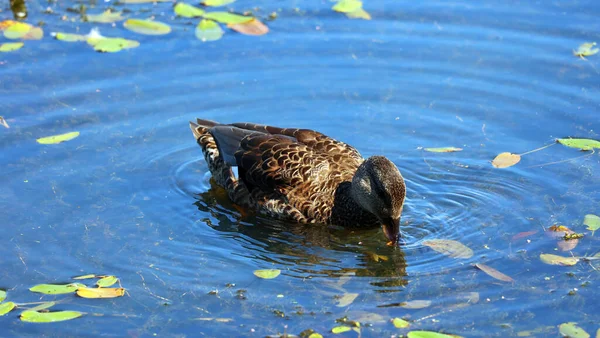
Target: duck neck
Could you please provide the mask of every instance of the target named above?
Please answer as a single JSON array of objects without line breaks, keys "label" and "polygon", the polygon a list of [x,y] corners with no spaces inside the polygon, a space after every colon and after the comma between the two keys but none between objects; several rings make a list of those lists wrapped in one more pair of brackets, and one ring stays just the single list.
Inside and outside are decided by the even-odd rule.
[{"label": "duck neck", "polygon": [[331,219],[333,224],[345,227],[366,228],[376,227],[380,225],[380,223],[376,217],[371,213],[365,210],[354,198],[352,192],[352,182],[343,182],[337,187],[334,197],[334,204],[332,211]]}]

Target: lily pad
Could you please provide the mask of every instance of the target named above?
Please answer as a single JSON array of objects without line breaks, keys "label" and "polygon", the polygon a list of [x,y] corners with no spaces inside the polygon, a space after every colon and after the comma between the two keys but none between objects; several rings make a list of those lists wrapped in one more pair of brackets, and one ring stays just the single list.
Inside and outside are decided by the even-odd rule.
[{"label": "lily pad", "polygon": [[86,17],[88,22],[103,23],[111,23],[123,20],[122,12],[112,12],[111,10],[107,10],[100,14],[87,14]]},{"label": "lily pad", "polygon": [[437,148],[423,148],[423,150],[430,152],[443,153],[452,152],[456,152],[464,150],[462,148],[452,147],[439,147]]},{"label": "lily pad", "polygon": [[82,287],[77,289],[77,295],[83,298],[111,298],[122,297],[125,292],[125,288],[92,288]]},{"label": "lily pad", "polygon": [[580,45],[577,50],[573,51],[573,55],[580,57],[590,56],[598,53],[600,49],[596,48],[593,48],[596,46],[596,42],[587,42]]},{"label": "lily pad", "polygon": [[204,14],[204,18],[216,21],[221,23],[228,24],[239,24],[249,22],[255,18],[251,16],[245,16],[237,14],[226,12],[208,12]]},{"label": "lily pad", "polygon": [[119,279],[115,276],[105,276],[96,282],[96,284],[97,286],[102,288],[109,287],[115,284],[118,280]]},{"label": "lily pad", "polygon": [[412,331],[407,334],[408,338],[459,338],[459,336],[454,335],[450,335],[436,332],[428,331]]},{"label": "lily pad", "polygon": [[88,38],[84,35],[67,33],[57,32],[52,34],[53,35],[55,39],[62,41],[69,42],[79,42],[86,41]]},{"label": "lily pad", "polygon": [[36,141],[41,144],[56,144],[67,141],[71,140],[79,136],[81,134],[78,132],[70,132],[68,133],[40,138],[39,137]]},{"label": "lily pad", "polygon": [[10,52],[15,51],[23,47],[25,43],[21,42],[16,42],[14,43],[4,43],[0,44],[0,52]]},{"label": "lily pad", "polygon": [[594,148],[600,148],[600,141],[595,140],[591,139],[573,138],[564,138],[555,140],[559,143],[568,147],[577,148],[586,151],[591,150]]},{"label": "lily pad", "polygon": [[47,309],[57,304],[55,303],[57,302],[50,301],[52,302],[45,302],[38,305],[30,309],[27,310],[29,311],[38,311]]},{"label": "lily pad", "polygon": [[437,239],[425,241],[422,243],[435,251],[439,252],[450,257],[457,258],[469,258],[473,256],[473,252],[470,248],[459,242],[453,240]]},{"label": "lily pad", "polygon": [[566,266],[570,266],[574,265],[578,263],[580,259],[577,257],[566,257],[550,254],[540,254],[540,257],[541,261],[547,264],[554,265]]},{"label": "lily pad", "polygon": [[509,152],[503,152],[496,156],[492,162],[492,165],[497,168],[506,168],[514,165],[518,163],[521,159],[520,155],[511,153]]},{"label": "lily pad", "polygon": [[189,18],[199,17],[203,16],[205,12],[204,10],[191,5],[185,3],[179,2],[174,7],[174,12],[179,16]]},{"label": "lily pad", "polygon": [[371,20],[371,15],[362,8],[360,8],[352,12],[349,12],[345,13],[348,18],[353,19],[358,19]]},{"label": "lily pad", "polygon": [[269,32],[269,28],[263,23],[257,19],[253,19],[247,22],[235,24],[228,24],[227,27],[237,32],[245,35],[249,35],[258,36],[266,34]]},{"label": "lily pad", "polygon": [[354,301],[359,295],[358,293],[345,293],[343,296],[338,299],[337,298],[337,302],[336,306],[339,307],[344,307],[349,305],[353,303]]},{"label": "lily pad", "polygon": [[88,38],[87,43],[93,46],[96,51],[101,52],[111,53],[118,52],[124,49],[136,48],[140,45],[138,41],[125,39],[121,38],[103,38]]},{"label": "lily pad", "polygon": [[167,24],[161,22],[148,20],[134,19],[129,19],[124,22],[125,28],[134,32],[147,35],[163,35],[167,34],[171,32],[171,27]]},{"label": "lily pad", "polygon": [[475,266],[490,276],[501,281],[508,282],[514,282],[514,280],[510,277],[504,274],[499,271],[484,264],[478,263],[476,263]]},{"label": "lily pad", "polygon": [[267,279],[271,279],[275,278],[280,275],[281,271],[277,269],[263,269],[261,270],[256,270],[252,273],[256,276],[260,278]]},{"label": "lily pad", "polygon": [[83,313],[76,311],[68,311],[46,312],[43,313],[35,311],[25,311],[20,315],[20,319],[25,322],[44,323],[53,322],[57,322],[69,320],[77,318],[83,315]]},{"label": "lily pad", "polygon": [[407,328],[410,326],[410,322],[400,318],[393,318],[392,321],[393,325],[397,328]]},{"label": "lily pad", "polygon": [[568,322],[559,325],[559,330],[560,334],[564,337],[575,338],[589,338],[590,336],[586,331],[576,325],[578,323],[572,322]]},{"label": "lily pad", "polygon": [[8,302],[4,303],[0,303],[0,316],[3,316],[13,310],[16,306],[17,305],[13,302]]},{"label": "lily pad", "polygon": [[234,2],[237,0],[205,0],[201,2],[203,5],[208,6],[214,7],[223,6]]},{"label": "lily pad", "polygon": [[3,31],[4,36],[9,39],[18,39],[23,37],[34,27],[29,24],[22,22],[10,20],[6,20],[0,23],[0,27]]},{"label": "lily pad", "polygon": [[73,283],[69,284],[41,284],[33,286],[29,290],[33,292],[41,293],[46,294],[61,294],[72,293],[76,291],[79,287],[85,287],[85,285],[77,283]]},{"label": "lily pad", "polygon": [[583,224],[588,226],[587,229],[593,232],[599,229],[600,229],[600,217],[596,215],[591,214],[587,214],[584,218]]},{"label": "lily pad", "polygon": [[221,28],[219,24],[214,21],[210,20],[204,19],[197,25],[195,32],[196,37],[200,40],[204,42],[209,41],[215,41],[220,39],[224,33],[223,29]]},{"label": "lily pad", "polygon": [[6,291],[2,290],[0,290],[0,302],[4,301],[6,298]]},{"label": "lily pad", "polygon": [[347,326],[338,326],[333,328],[332,328],[331,332],[335,334],[338,334],[350,331],[352,330],[352,328]]},{"label": "lily pad", "polygon": [[362,2],[357,0],[339,0],[332,8],[333,10],[339,12],[345,13],[349,13],[354,12],[361,8],[362,8]]}]

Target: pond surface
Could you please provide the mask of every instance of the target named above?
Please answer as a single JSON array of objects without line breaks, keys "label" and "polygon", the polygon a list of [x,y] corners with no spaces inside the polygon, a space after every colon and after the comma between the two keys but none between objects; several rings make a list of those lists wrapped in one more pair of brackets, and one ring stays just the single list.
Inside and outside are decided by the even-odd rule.
[{"label": "pond surface", "polygon": [[[598,328],[600,264],[582,261],[573,266],[557,266],[541,263],[540,254],[591,256],[600,251],[600,234],[592,234],[583,223],[585,214],[600,214],[600,156],[557,145],[526,155],[513,167],[498,170],[489,163],[499,152],[525,153],[565,136],[600,139],[600,54],[578,59],[572,52],[583,42],[600,41],[599,1],[370,1],[363,4],[373,20],[352,20],[331,10],[332,2],[322,1],[239,1],[226,7],[241,13],[250,9],[271,28],[267,35],[256,37],[227,32],[220,41],[202,43],[193,36],[197,19],[174,18],[170,3],[113,6],[130,10],[129,17],[153,17],[171,25],[174,32],[164,36],[144,36],[125,30],[122,25],[82,23],[79,14],[66,10],[80,5],[75,1],[27,1],[28,23],[44,22],[45,39],[26,42],[22,50],[0,54],[0,110],[11,129],[0,127],[0,223],[2,227],[0,286],[15,303],[59,299],[56,309],[82,310],[88,315],[72,321],[41,325],[20,322],[17,310],[0,318],[3,336],[190,336],[257,337],[314,330],[328,337],[338,318],[360,321],[362,338],[406,335],[409,330],[428,330],[467,336],[558,336],[558,324],[574,321],[593,336]],[[399,248],[387,247],[380,229],[356,232],[321,226],[300,226],[249,215],[230,204],[222,190],[211,184],[209,172],[187,124],[197,117],[225,122],[249,122],[314,129],[353,145],[365,156],[384,154],[399,167],[407,182],[408,196],[402,227],[407,243]],[[69,283],[70,277],[89,273],[117,275],[128,292],[125,297],[103,300],[33,294],[27,288],[40,283]],[[140,47],[111,54],[97,53],[84,43],[68,43],[51,39],[50,32],[86,33],[97,26],[102,34],[139,40]],[[544,230],[558,223],[585,235],[572,250],[562,252]],[[456,240],[474,250],[471,258],[451,258],[433,250],[423,243],[438,239]],[[79,130],[81,136],[58,145],[38,145],[36,138]],[[490,266],[513,278],[514,282],[498,281],[473,266],[477,263]],[[268,281],[253,276],[255,269],[281,269],[281,275]],[[430,153],[419,147],[461,147],[460,153]],[[110,7],[110,2],[84,2],[90,14]],[[396,329],[389,320],[398,316],[413,322],[408,329]],[[13,19],[8,2],[2,2],[0,19]],[[403,301],[426,301],[407,306]],[[357,337],[352,330],[340,336]],[[266,18],[276,11],[276,21]]]}]

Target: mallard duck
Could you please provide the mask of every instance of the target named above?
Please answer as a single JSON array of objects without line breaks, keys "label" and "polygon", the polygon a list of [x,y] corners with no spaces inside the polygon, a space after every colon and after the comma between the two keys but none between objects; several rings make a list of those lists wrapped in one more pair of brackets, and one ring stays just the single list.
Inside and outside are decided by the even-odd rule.
[{"label": "mallard duck", "polygon": [[[314,223],[333,224],[345,227],[365,228],[382,226],[383,231],[390,243],[395,245],[401,239],[399,226],[406,191],[405,182],[398,168],[388,159],[382,156],[374,156],[364,159],[354,147],[315,131],[306,129],[291,129],[248,123],[219,124],[213,121],[198,119],[196,123],[190,121],[190,127],[197,142],[201,147],[209,169],[215,181],[227,191],[229,197],[235,204],[255,210],[263,215],[303,223]],[[234,175],[233,167],[238,167],[238,176]]]}]

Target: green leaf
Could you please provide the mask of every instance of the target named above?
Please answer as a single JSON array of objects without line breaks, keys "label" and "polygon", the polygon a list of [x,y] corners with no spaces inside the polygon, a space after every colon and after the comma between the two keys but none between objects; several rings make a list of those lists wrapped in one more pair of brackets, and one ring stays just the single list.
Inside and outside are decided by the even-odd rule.
[{"label": "green leaf", "polygon": [[408,338],[457,338],[460,336],[453,335],[449,335],[436,332],[428,331],[412,331],[407,334]]},{"label": "green leaf", "polygon": [[179,2],[175,5],[174,10],[175,14],[179,16],[185,17],[187,18],[200,17],[206,12],[204,10],[193,6],[188,4]]},{"label": "green leaf", "polygon": [[345,13],[348,18],[353,19],[358,19],[371,20],[371,15],[362,8],[360,8],[352,12],[349,12]]},{"label": "green leaf", "polygon": [[47,309],[57,304],[55,303],[57,302],[50,301],[52,302],[45,302],[34,307],[30,309],[27,310],[29,311],[38,311],[42,310]]},{"label": "green leaf", "polygon": [[592,47],[596,46],[596,42],[587,42],[580,45],[577,50],[573,51],[574,55],[580,57],[590,56],[598,53],[600,49]]},{"label": "green leaf", "polygon": [[0,303],[0,316],[2,316],[13,310],[16,306],[17,305],[13,302],[8,302],[4,303]]},{"label": "green leaf", "polygon": [[595,140],[591,139],[573,138],[564,138],[560,139],[557,139],[557,142],[566,146],[583,150],[591,150],[594,148],[600,148],[600,141]]},{"label": "green leaf", "polygon": [[208,12],[204,14],[204,18],[213,20],[221,23],[228,24],[236,24],[243,23],[251,21],[255,17],[249,16],[245,16],[237,14],[226,12]]},{"label": "green leaf", "polygon": [[4,21],[8,22],[7,26],[4,30],[4,36],[9,39],[17,39],[25,37],[30,31],[34,27],[27,23],[15,21]]},{"label": "green leaf", "polygon": [[87,279],[95,278],[98,277],[94,274],[85,274],[87,275],[83,275],[74,277],[71,278],[74,279],[78,280]]},{"label": "green leaf", "polygon": [[136,48],[140,45],[138,41],[125,39],[121,38],[87,38],[87,43],[93,46],[95,50],[99,52],[103,52],[112,53],[120,51],[124,49]]},{"label": "green leaf", "polygon": [[265,279],[271,279],[275,278],[280,275],[281,271],[277,269],[265,269],[261,270],[256,270],[253,272],[255,276]]},{"label": "green leaf", "polygon": [[0,44],[0,52],[10,52],[15,51],[23,47],[25,43],[21,42],[16,42],[14,43],[6,43]]},{"label": "green leaf", "polygon": [[209,41],[215,41],[220,39],[224,33],[223,29],[215,21],[203,19],[197,26],[195,32],[196,37],[200,40],[204,42]]},{"label": "green leaf", "polygon": [[336,3],[332,8],[335,11],[345,13],[349,13],[354,12],[362,8],[362,2],[357,0],[341,0]]},{"label": "green leaf", "polygon": [[121,14],[123,13],[121,12],[112,12],[111,10],[107,10],[100,14],[87,14],[86,17],[88,22],[103,23],[111,23],[123,20],[124,18]]},{"label": "green leaf", "polygon": [[393,318],[392,321],[393,325],[397,328],[407,328],[410,326],[410,322],[407,321],[400,318]]},{"label": "green leaf", "polygon": [[134,32],[147,35],[163,35],[167,34],[171,32],[171,27],[164,23],[156,21],[135,19],[129,19],[124,22],[125,28]]},{"label": "green leaf", "polygon": [[323,336],[321,334],[317,333],[312,333],[307,337],[310,338],[323,338]]},{"label": "green leaf", "polygon": [[338,307],[344,307],[349,305],[353,303],[353,301],[360,295],[357,293],[345,293],[343,296],[338,299],[337,300],[338,304],[335,305]]},{"label": "green leaf", "polygon": [[423,148],[423,150],[430,152],[442,153],[451,152],[456,152],[464,150],[462,148],[452,147],[440,147],[438,148]]},{"label": "green leaf", "polygon": [[353,328],[346,326],[338,326],[333,328],[332,328],[331,332],[335,334],[338,334],[349,331]]},{"label": "green leaf", "polygon": [[580,259],[577,257],[566,257],[550,254],[540,254],[540,257],[541,261],[547,264],[551,265],[570,266],[574,265],[578,263]]},{"label": "green leaf", "polygon": [[2,290],[0,290],[0,302],[4,301],[6,298],[6,291]]},{"label": "green leaf", "polygon": [[81,134],[78,132],[70,132],[68,133],[40,138],[39,137],[36,141],[41,144],[56,144],[67,141],[71,140],[79,136]]},{"label": "green leaf", "polygon": [[230,4],[236,1],[237,0],[203,0],[205,1],[201,2],[203,5],[208,6],[216,7],[225,5]]},{"label": "green leaf", "polygon": [[468,247],[459,242],[453,240],[437,239],[424,241],[423,244],[429,247],[434,250],[450,257],[457,258],[469,258],[473,256],[473,251]]},{"label": "green leaf", "polygon": [[56,32],[58,33],[53,33],[54,38],[61,41],[70,42],[77,42],[86,41],[87,37],[83,35],[77,34],[66,33]]},{"label": "green leaf", "polygon": [[59,285],[55,284],[40,284],[32,287],[28,290],[39,293],[48,294],[60,294],[73,293],[80,287],[85,287],[85,285],[77,283],[73,283],[69,284],[63,284]]},{"label": "green leaf", "polygon": [[589,338],[590,336],[586,331],[575,325],[578,323],[572,322],[568,322],[559,325],[559,331],[563,337],[576,338]]},{"label": "green leaf", "polygon": [[587,229],[594,232],[600,228],[600,217],[592,214],[586,214],[584,218],[583,224],[588,226]]},{"label": "green leaf", "polygon": [[116,283],[118,280],[119,279],[115,276],[105,276],[96,282],[96,285],[99,287],[109,287]]},{"label": "green leaf", "polygon": [[83,313],[76,311],[67,311],[47,312],[41,313],[36,311],[32,311],[28,310],[30,311],[25,311],[20,315],[20,319],[25,322],[43,323],[64,321],[74,319],[79,317],[83,315]]}]

